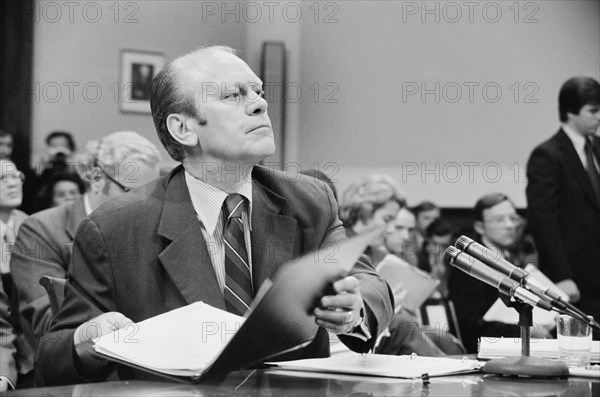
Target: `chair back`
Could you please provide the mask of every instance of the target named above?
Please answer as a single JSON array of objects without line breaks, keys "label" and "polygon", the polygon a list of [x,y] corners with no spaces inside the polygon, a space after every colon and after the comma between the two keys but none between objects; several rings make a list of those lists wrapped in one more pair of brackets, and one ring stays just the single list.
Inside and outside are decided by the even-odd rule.
[{"label": "chair back", "polygon": [[40,278],[39,282],[45,289],[48,295],[50,303],[52,315],[54,316],[58,311],[64,300],[65,292],[64,294],[66,279],[48,276],[44,276]]}]

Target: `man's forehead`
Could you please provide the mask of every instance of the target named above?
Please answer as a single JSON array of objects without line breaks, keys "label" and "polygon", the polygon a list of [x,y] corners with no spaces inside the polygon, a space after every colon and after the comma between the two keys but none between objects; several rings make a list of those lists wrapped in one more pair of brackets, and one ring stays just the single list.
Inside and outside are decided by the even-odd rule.
[{"label": "man's forehead", "polygon": [[217,83],[246,84],[252,82],[261,82],[258,78],[246,63],[234,54],[221,50],[210,50],[203,52],[193,53],[181,59],[177,65],[178,69],[189,79],[194,82],[211,83]]},{"label": "man's forehead", "polygon": [[510,201],[506,200],[503,201],[491,207],[484,210],[483,213],[484,215],[487,214],[490,216],[509,214],[513,214],[517,212],[516,211],[514,207]]}]

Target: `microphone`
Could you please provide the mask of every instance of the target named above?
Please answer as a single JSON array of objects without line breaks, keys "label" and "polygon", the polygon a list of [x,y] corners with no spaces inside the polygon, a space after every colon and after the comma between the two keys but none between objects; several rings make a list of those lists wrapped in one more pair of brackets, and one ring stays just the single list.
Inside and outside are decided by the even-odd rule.
[{"label": "microphone", "polygon": [[532,291],[537,295],[544,299],[550,297],[550,304],[561,312],[566,312],[575,317],[589,324],[593,327],[599,329],[599,324],[594,320],[590,320],[586,314],[571,304],[562,300],[560,296],[545,285],[537,280],[531,277],[528,272],[512,264],[493,251],[464,235],[457,239],[455,246],[459,249],[507,276]]},{"label": "microphone", "polygon": [[521,284],[534,292],[543,296],[547,296],[555,300],[561,300],[560,296],[538,281],[530,277],[528,272],[512,264],[503,258],[498,254],[492,251],[486,247],[463,235],[457,239],[455,246],[462,251],[463,251]]},{"label": "microphone", "polygon": [[461,251],[455,247],[451,246],[444,251],[444,259],[446,262],[477,279],[496,288],[502,293],[512,298],[517,298],[530,305],[539,307],[548,311],[552,311],[552,305],[547,300],[536,295],[519,284],[498,271],[490,268],[480,261],[466,253]]}]

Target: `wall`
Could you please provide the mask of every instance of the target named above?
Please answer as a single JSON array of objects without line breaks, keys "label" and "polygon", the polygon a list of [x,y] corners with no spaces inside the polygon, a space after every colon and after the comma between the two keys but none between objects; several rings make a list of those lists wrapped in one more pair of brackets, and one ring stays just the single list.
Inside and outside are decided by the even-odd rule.
[{"label": "wall", "polygon": [[465,2],[438,2],[353,1],[336,3],[329,11],[331,23],[324,23],[323,11],[319,21],[305,20],[301,32],[300,78],[305,85],[320,83],[320,96],[301,101],[299,151],[303,167],[323,167],[337,179],[339,191],[366,173],[380,171],[389,173],[402,182],[412,204],[427,198],[446,206],[472,206],[478,197],[489,191],[505,191],[521,206],[525,205],[523,168],[533,147],[558,129],[557,96],[560,85],[573,75],[600,76],[600,3],[590,1],[472,2],[471,16]]},{"label": "wall", "polygon": [[[218,44],[228,45],[246,51],[245,26],[231,18],[222,23],[221,15],[207,7],[214,2],[182,1],[79,1],[71,2],[37,1],[36,6],[34,33],[34,76],[33,131],[33,148],[34,159],[44,151],[44,138],[50,131],[59,129],[73,132],[82,151],[87,141],[118,130],[131,130],[141,133],[162,148],[158,140],[150,114],[124,113],[120,111],[119,99],[114,96],[120,88],[120,50],[125,49],[145,50],[164,53],[167,61],[203,45]],[[166,164],[172,162],[163,149],[163,159]]]},{"label": "wall", "polygon": [[[260,50],[263,40],[283,40],[288,51],[288,93],[285,156],[291,173],[299,167],[321,169],[335,178],[340,193],[352,182],[371,172],[387,172],[403,183],[411,204],[429,198],[444,206],[469,207],[485,192],[500,190],[510,194],[519,206],[525,206],[523,168],[531,149],[558,129],[556,97],[561,84],[572,75],[600,76],[600,7],[598,1],[484,1],[480,2],[414,1],[206,2],[200,1],[120,1],[118,22],[114,23],[114,2],[76,2],[73,23],[69,22],[66,2],[44,2],[63,4],[63,16],[57,22],[42,13],[35,26],[34,80],[40,84],[39,95],[33,106],[34,156],[43,150],[43,136],[55,128],[74,131],[81,145],[90,138],[119,129],[134,129],[157,141],[150,116],[121,113],[110,86],[119,81],[119,50],[127,48],[160,51],[170,58],[202,45],[223,43],[241,49],[241,55],[257,73],[260,68]],[[84,83],[97,82],[102,89],[102,98],[94,104],[81,96]],[[95,24],[84,20],[82,10],[89,3],[100,4],[103,16]],[[62,97],[54,103],[44,98],[44,85],[62,85]],[[68,82],[77,82],[72,103],[68,100]],[[127,16],[137,19],[138,23],[123,23]],[[88,6],[88,19],[93,19],[93,9]]]}]

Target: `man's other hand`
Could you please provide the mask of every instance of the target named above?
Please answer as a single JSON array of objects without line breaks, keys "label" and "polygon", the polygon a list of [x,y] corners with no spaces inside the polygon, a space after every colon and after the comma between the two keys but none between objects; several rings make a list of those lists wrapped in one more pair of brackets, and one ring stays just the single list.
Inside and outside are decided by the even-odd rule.
[{"label": "man's other hand", "polygon": [[321,297],[320,307],[315,308],[314,313],[316,320],[316,324],[336,334],[351,333],[356,323],[361,319],[360,312],[363,305],[363,300],[359,290],[359,283],[357,279],[351,275],[335,282],[332,286],[337,295],[329,295]]},{"label": "man's other hand", "polygon": [[556,286],[564,292],[569,296],[569,302],[574,303],[578,302],[580,299],[580,292],[575,282],[571,279],[566,279],[556,283]]}]

